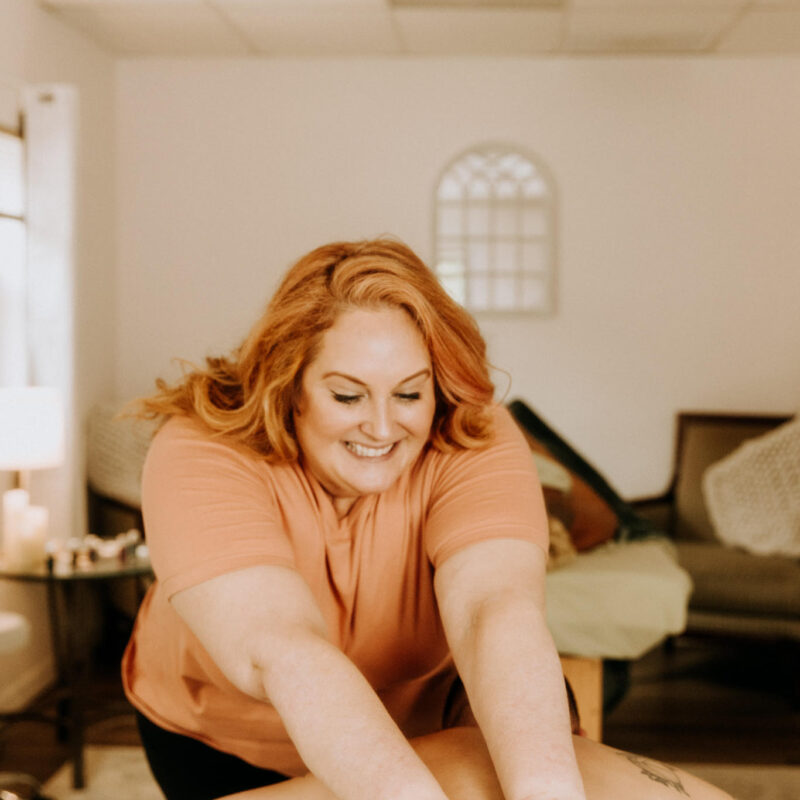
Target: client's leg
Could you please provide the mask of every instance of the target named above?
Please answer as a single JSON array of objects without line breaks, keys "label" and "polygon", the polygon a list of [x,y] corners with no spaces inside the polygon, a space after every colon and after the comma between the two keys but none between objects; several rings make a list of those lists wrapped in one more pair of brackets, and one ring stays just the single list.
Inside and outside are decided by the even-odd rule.
[{"label": "client's leg", "polygon": [[[708,800],[733,800],[727,793],[683,771],[656,761],[616,750],[577,735],[573,740],[586,791],[587,800]],[[448,796],[460,800],[504,800],[488,754],[478,729],[472,727],[451,729],[413,740],[412,744],[434,774]],[[314,777],[304,777],[261,789],[232,795],[224,800],[336,800]]]},{"label": "client's leg", "polygon": [[655,760],[611,748],[583,737],[572,737],[588,800],[620,800],[630,798],[638,800],[727,800],[734,800],[728,793],[682,770]]}]

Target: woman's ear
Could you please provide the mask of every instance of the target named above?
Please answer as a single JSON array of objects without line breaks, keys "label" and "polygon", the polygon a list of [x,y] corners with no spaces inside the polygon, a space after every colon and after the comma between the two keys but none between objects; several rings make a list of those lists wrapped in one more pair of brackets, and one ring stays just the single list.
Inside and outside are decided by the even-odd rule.
[{"label": "woman's ear", "polygon": [[305,406],[305,401],[303,389],[303,376],[304,372],[302,370],[296,374],[294,379],[290,401],[291,403],[291,414],[292,418],[299,416],[304,412]]},{"label": "woman's ear", "polygon": [[301,416],[305,408],[305,403],[302,391],[299,387],[293,394],[291,400],[291,413],[293,418],[296,417]]}]

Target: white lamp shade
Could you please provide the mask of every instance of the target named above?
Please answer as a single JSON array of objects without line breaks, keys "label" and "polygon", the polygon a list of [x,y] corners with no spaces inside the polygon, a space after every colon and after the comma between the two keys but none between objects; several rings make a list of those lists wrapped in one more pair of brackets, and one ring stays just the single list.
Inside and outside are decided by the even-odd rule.
[{"label": "white lamp shade", "polygon": [[65,436],[64,425],[64,411],[59,392],[51,387],[9,387],[0,389],[0,470],[19,471],[42,469],[58,466],[64,459]]}]

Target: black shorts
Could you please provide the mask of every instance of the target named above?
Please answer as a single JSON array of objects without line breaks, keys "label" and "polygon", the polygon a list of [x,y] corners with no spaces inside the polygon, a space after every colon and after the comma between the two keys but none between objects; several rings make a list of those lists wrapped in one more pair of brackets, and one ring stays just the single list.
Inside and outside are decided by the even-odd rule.
[{"label": "black shorts", "polygon": [[256,767],[234,756],[217,750],[193,738],[167,731],[136,711],[137,723],[143,747],[152,772],[167,800],[213,800],[234,793],[277,783],[287,780],[287,776],[271,770]]}]

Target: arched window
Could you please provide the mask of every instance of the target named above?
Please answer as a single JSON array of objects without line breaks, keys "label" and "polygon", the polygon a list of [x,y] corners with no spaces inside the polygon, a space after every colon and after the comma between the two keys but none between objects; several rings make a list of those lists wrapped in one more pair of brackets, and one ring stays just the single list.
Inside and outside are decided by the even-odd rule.
[{"label": "arched window", "polygon": [[553,313],[555,305],[555,234],[554,191],[552,182],[540,163],[516,147],[500,145],[482,145],[461,154],[445,168],[437,185],[435,203],[435,270],[442,284],[454,299],[472,311],[526,312],[540,314]]}]

